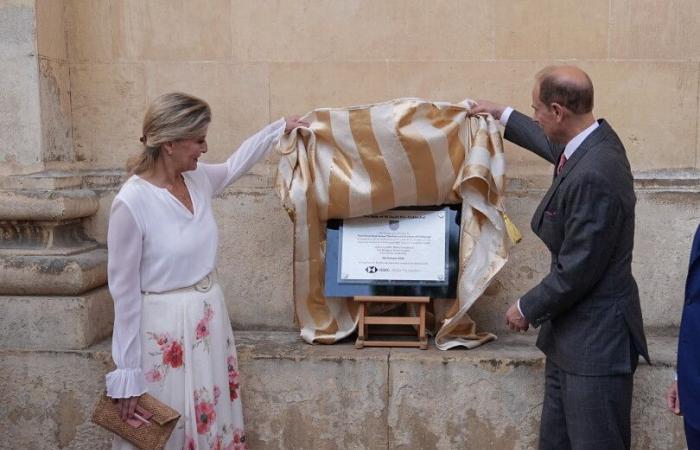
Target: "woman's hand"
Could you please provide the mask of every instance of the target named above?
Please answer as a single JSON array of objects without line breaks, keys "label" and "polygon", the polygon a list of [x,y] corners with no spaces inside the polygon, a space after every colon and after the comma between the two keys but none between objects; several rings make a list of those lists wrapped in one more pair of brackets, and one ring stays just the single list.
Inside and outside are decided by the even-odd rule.
[{"label": "woman's hand", "polygon": [[291,132],[294,128],[301,127],[309,127],[309,122],[301,121],[299,116],[289,116],[285,118],[285,128],[284,133],[287,134]]},{"label": "woman's hand", "polygon": [[139,397],[140,396],[135,396],[135,397],[115,399],[116,400],[117,408],[120,414],[120,418],[124,421],[133,418],[135,410]]},{"label": "woman's hand", "polygon": [[676,380],[668,387],[666,398],[667,402],[667,406],[670,411],[679,416],[681,412],[680,409],[680,404],[678,392],[678,385]]}]

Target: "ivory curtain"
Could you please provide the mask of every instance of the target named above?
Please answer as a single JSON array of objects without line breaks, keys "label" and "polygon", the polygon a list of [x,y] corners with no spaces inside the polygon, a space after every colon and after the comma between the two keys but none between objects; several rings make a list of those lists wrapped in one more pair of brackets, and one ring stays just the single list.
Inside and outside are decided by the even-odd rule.
[{"label": "ivory curtain", "polygon": [[468,117],[470,100],[455,104],[425,101],[418,99],[397,99],[389,102],[346,108],[321,108],[308,113],[304,119],[310,122],[310,128],[298,128],[280,140],[277,191],[294,224],[294,297],[296,316],[304,340],[310,343],[333,343],[351,334],[357,325],[357,307],[350,298],[326,298],[323,294],[325,235],[326,220],[333,218],[346,218],[381,212],[398,206],[437,205],[447,203],[462,203],[459,276],[456,299],[434,301],[434,332],[437,347],[444,350],[457,346],[472,348],[496,338],[492,333],[478,332],[467,312],[508,260],[508,231],[517,239],[517,230],[509,223],[504,211],[505,167],[502,139],[496,121],[490,116]]}]

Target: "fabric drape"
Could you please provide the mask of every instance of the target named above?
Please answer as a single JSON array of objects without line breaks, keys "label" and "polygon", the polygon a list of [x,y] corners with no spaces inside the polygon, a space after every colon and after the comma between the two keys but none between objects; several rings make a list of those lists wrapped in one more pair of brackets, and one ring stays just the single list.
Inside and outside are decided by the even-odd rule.
[{"label": "fabric drape", "polygon": [[504,213],[505,167],[503,144],[497,122],[490,116],[469,117],[470,100],[455,104],[414,99],[397,99],[389,102],[346,108],[321,108],[308,113],[303,120],[310,122],[309,128],[297,128],[280,140],[277,191],[294,224],[294,297],[296,316],[304,340],[310,343],[333,343],[350,335],[357,325],[357,308],[351,298],[326,298],[323,294],[324,272],[325,226],[328,219],[357,217],[401,206],[419,206],[462,203],[462,209],[457,298],[434,301],[436,346],[441,349],[462,346],[472,348],[496,338],[489,332],[477,332],[476,325],[467,312],[508,260],[508,232],[517,240],[517,231]]}]

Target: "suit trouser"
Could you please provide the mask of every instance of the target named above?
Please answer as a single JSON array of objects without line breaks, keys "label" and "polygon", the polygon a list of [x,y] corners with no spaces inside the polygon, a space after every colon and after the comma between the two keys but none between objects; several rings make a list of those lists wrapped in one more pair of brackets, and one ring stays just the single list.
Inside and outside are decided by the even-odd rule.
[{"label": "suit trouser", "polygon": [[633,384],[633,374],[612,376],[584,376],[567,373],[547,358],[545,370],[545,392],[540,429],[539,446],[540,450],[618,450],[629,449],[631,440],[630,418]]},{"label": "suit trouser", "polygon": [[686,440],[688,448],[688,450],[700,450],[700,430],[691,426],[686,419],[684,420]]}]

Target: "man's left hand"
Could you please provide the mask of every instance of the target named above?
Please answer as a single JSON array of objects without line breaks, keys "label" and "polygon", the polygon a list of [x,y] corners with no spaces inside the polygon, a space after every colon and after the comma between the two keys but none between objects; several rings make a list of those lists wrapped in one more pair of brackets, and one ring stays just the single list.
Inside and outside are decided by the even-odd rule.
[{"label": "man's left hand", "polygon": [[506,323],[511,330],[516,331],[523,332],[528,330],[529,326],[529,322],[520,313],[516,303],[509,308],[506,313]]}]

